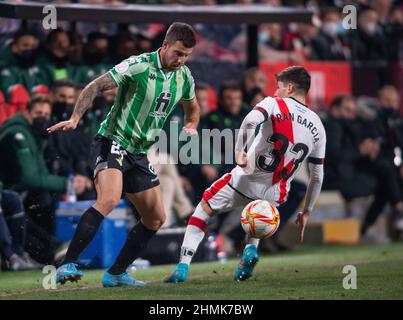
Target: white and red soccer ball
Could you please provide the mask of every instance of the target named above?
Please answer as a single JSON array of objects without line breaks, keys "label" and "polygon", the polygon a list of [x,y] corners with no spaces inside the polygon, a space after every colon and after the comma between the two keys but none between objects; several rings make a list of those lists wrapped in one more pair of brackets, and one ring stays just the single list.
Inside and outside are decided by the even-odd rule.
[{"label": "white and red soccer ball", "polygon": [[242,227],[247,234],[252,237],[262,239],[270,237],[276,232],[279,226],[280,222],[280,215],[276,207],[272,205],[269,201],[259,199],[251,202],[243,209],[241,217],[241,223]]}]

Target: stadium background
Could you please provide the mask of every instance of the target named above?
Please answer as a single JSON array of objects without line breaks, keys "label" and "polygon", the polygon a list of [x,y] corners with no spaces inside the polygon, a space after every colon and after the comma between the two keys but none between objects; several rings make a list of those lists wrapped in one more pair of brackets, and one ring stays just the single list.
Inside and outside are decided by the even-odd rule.
[{"label": "stadium background", "polygon": [[[326,172],[335,173],[351,170],[349,176],[325,174],[325,184],[306,235],[306,243],[315,245],[312,250],[334,247],[325,243],[360,244],[382,243],[382,247],[373,246],[374,250],[387,250],[389,242],[392,249],[401,242],[401,234],[395,225],[402,213],[400,190],[403,174],[401,169],[402,123],[401,119],[403,75],[402,57],[403,15],[401,1],[374,0],[352,1],[333,0],[323,1],[274,0],[260,1],[127,1],[128,4],[152,5],[156,8],[177,5],[207,7],[229,6],[234,20],[231,24],[216,23],[217,16],[196,17],[193,25],[198,35],[198,43],[188,64],[196,81],[198,98],[202,108],[201,128],[238,129],[244,115],[257,100],[274,92],[274,73],[289,65],[304,65],[312,74],[312,85],[308,100],[311,107],[320,114],[331,139],[338,139],[326,156]],[[0,125],[25,110],[30,97],[47,94],[53,101],[52,122],[67,118],[81,89],[90,81],[127,57],[158,49],[169,21],[181,20],[172,15],[158,22],[149,16],[138,19],[133,15],[133,23],[95,22],[90,12],[65,21],[59,11],[57,30],[44,30],[40,19],[19,18],[22,11],[11,12],[2,7],[0,22]],[[15,163],[15,167],[1,166],[3,220],[0,230],[2,242],[2,269],[6,271],[24,269],[20,266],[39,268],[45,264],[53,264],[62,257],[83,201],[91,201],[95,194],[90,183],[77,197],[79,202],[66,204],[66,190],[45,184],[38,190],[33,180],[16,181],[9,177],[31,163]],[[186,220],[206,187],[230,166],[181,165],[156,167],[162,182],[169,222],[151,244],[144,258],[154,264],[173,263],[178,255]],[[88,160],[88,145],[113,101],[114,91],[98,98],[74,134],[46,137],[46,147],[39,156],[45,160],[46,170],[39,174],[57,176],[67,180],[70,173],[91,177]],[[213,221],[197,260],[225,262],[241,253],[243,233],[239,226],[239,213],[232,213]],[[307,176],[305,168],[292,189],[293,207],[287,208],[281,231],[276,238],[264,241],[260,247],[263,252],[293,255],[301,249],[297,243],[296,230],[290,219],[303,198]],[[104,228],[83,262],[89,267],[105,267],[112,258],[104,241],[117,245],[124,240],[124,230],[136,220],[135,209],[122,202],[123,211],[128,212],[122,228],[117,227],[120,211],[109,229]],[[254,4],[252,11],[289,8],[303,14],[268,15],[266,23],[260,11],[258,24],[250,23],[250,17],[242,17],[242,10]],[[343,7],[352,3],[358,10],[357,29],[348,30],[342,29]],[[85,8],[125,8],[126,2],[97,0],[93,1],[75,1]],[[24,206],[24,216],[13,220],[21,212],[4,202],[18,201],[18,197]],[[178,107],[170,120],[179,124],[184,115]],[[10,249],[21,258],[17,264],[10,263]],[[0,158],[9,147],[0,137]],[[372,145],[369,152],[362,151],[364,142]],[[391,201],[386,195],[396,192],[398,199]],[[48,3],[69,5],[68,0]],[[137,268],[147,265],[147,261],[138,261]],[[395,178],[393,186],[383,181]],[[362,228],[366,223],[372,225],[364,232]],[[16,0],[15,5],[31,4]],[[345,187],[350,184],[357,192]],[[190,13],[186,21],[192,23]],[[381,175],[387,171],[388,179]]]}]

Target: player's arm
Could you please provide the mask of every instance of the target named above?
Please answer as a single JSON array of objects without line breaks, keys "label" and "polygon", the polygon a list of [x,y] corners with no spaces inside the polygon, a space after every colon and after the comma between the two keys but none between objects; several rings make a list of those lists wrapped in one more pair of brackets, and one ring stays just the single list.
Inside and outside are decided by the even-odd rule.
[{"label": "player's arm", "polygon": [[240,127],[235,146],[235,160],[237,164],[242,167],[247,167],[247,156],[245,151],[245,147],[254,139],[255,131],[257,126],[268,119],[268,115],[267,111],[263,108],[258,106],[248,113],[248,114],[244,119]]},{"label": "player's arm", "polygon": [[305,198],[305,203],[304,208],[302,212],[298,213],[297,218],[295,222],[299,227],[300,238],[300,242],[302,242],[304,237],[304,232],[310,215],[312,211],[318,197],[320,193],[323,181],[324,173],[324,159],[326,143],[326,136],[323,129],[323,135],[320,141],[314,150],[310,157],[308,157],[309,181],[307,190]]},{"label": "player's arm", "polygon": [[195,98],[191,100],[182,100],[182,104],[184,109],[185,117],[185,123],[183,129],[187,134],[193,135],[197,134],[197,129],[200,119],[200,107],[198,103],[196,98]]},{"label": "player's arm", "polygon": [[105,73],[88,84],[83,90],[77,100],[74,110],[70,119],[69,120],[60,122],[52,127],[48,128],[49,133],[60,130],[66,131],[67,130],[74,130],[77,126],[81,118],[88,109],[92,107],[93,101],[97,95],[103,92],[111,89],[117,86],[115,81],[114,81],[109,73]]}]

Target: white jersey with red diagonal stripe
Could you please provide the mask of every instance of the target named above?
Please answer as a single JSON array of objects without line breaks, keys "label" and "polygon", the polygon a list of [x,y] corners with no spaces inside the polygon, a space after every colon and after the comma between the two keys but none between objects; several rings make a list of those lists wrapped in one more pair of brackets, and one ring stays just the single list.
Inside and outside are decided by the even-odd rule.
[{"label": "white jersey with red diagonal stripe", "polygon": [[303,104],[292,98],[279,98],[267,97],[256,105],[254,109],[261,113],[253,113],[262,120],[259,131],[248,151],[248,156],[250,165],[244,169],[238,166],[232,170],[232,178],[229,182],[232,187],[244,195],[254,199],[265,199],[277,204],[284,203],[289,190],[291,181],[305,159],[318,164],[322,163],[325,155],[326,135],[323,125],[318,115]]}]

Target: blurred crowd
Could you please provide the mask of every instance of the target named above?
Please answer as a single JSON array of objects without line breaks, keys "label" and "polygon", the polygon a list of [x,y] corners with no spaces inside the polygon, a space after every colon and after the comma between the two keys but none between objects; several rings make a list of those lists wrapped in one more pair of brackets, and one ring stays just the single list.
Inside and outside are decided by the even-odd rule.
[{"label": "blurred crowd", "polygon": [[[157,24],[124,26],[113,24],[78,23],[72,24],[61,22],[58,29],[44,33],[37,23],[0,19],[1,38],[0,62],[0,248],[3,269],[17,270],[37,268],[42,264],[53,264],[56,256],[67,247],[55,237],[55,214],[58,201],[66,200],[68,176],[74,173],[74,186],[78,201],[95,199],[89,151],[92,139],[113,103],[116,90],[107,91],[95,99],[93,106],[84,116],[76,131],[48,134],[46,128],[52,124],[69,118],[79,95],[85,85],[127,57],[158,49],[167,26]],[[374,223],[387,205],[392,209],[393,224],[392,237],[398,237],[394,232],[403,228],[403,162],[403,119],[401,115],[400,93],[395,87],[388,85],[378,89],[377,97],[338,96],[320,114],[325,125],[329,141],[326,156],[324,190],[339,190],[347,204],[355,198],[372,196],[371,204],[362,223],[362,236]],[[399,40],[402,34],[403,15],[400,3],[387,0],[359,1],[358,30],[346,30],[341,27],[343,1],[288,1],[272,0],[263,2],[272,5],[305,6],[316,11],[312,24],[265,24],[258,27],[261,60],[301,63],[306,60],[393,61],[399,59]],[[207,83],[196,82],[196,95],[201,108],[200,129],[238,129],[244,117],[253,106],[265,97],[268,78],[257,68],[250,68],[236,81],[224,81],[217,90]],[[232,165],[158,163],[158,157],[165,156],[153,150],[149,156],[160,178],[166,212],[168,217],[164,227],[183,226],[206,188],[221,175],[231,169]],[[245,33],[242,26],[218,26],[194,25],[200,37],[192,59],[213,59],[238,62],[245,59]],[[294,214],[303,199],[306,189],[304,182],[296,180],[292,184],[288,201],[279,209],[282,215],[279,234],[289,218]],[[226,215],[222,215],[210,225],[211,234],[217,235],[224,226],[235,247],[241,248],[244,234],[238,223],[229,228]],[[184,112],[178,107],[167,122],[165,129],[169,137],[172,122],[182,128]],[[137,3],[174,3],[215,5],[216,1],[184,1],[138,1]],[[265,250],[287,250],[288,246],[274,237]],[[225,256],[221,241],[217,241],[221,255]],[[110,1],[88,1],[84,3],[110,3]],[[254,1],[237,1],[246,4]],[[232,1],[217,1],[226,4]]]},{"label": "blurred crowd", "polygon": [[[313,13],[312,23],[270,23],[258,25],[259,53],[261,61],[283,61],[297,63],[308,61],[377,61],[398,60],[399,52],[399,41],[403,34],[403,0],[361,0],[357,1],[333,0],[263,0],[259,1],[247,0],[232,1],[228,0],[146,0],[132,1],[98,0],[64,1],[56,1],[62,3],[77,2],[85,4],[104,4],[112,6],[121,6],[127,4],[162,4],[205,5],[210,6],[236,4],[240,5],[257,4],[276,7],[285,6],[310,9]],[[75,30],[69,33],[70,51],[69,61],[74,64],[78,62],[84,42],[88,41],[89,33],[96,31],[106,34],[110,39],[109,48],[117,49],[107,52],[123,50],[136,47],[140,51],[159,43],[161,33],[165,26],[158,24],[150,24],[123,26],[108,23],[78,22],[72,23],[59,21],[58,26],[66,30]],[[198,34],[198,44],[191,59],[197,60],[210,59],[245,63],[247,41],[245,25],[218,25],[195,24],[194,27]],[[10,19],[0,19],[0,44],[6,43],[24,22]],[[42,47],[46,46],[45,35],[39,22],[28,22],[29,27],[42,43]],[[352,11],[343,12],[344,6],[352,4],[356,7],[358,15],[357,19],[347,15]],[[129,43],[125,36],[118,37],[122,27],[127,29],[134,39]],[[116,58],[120,54],[116,51]]]}]

